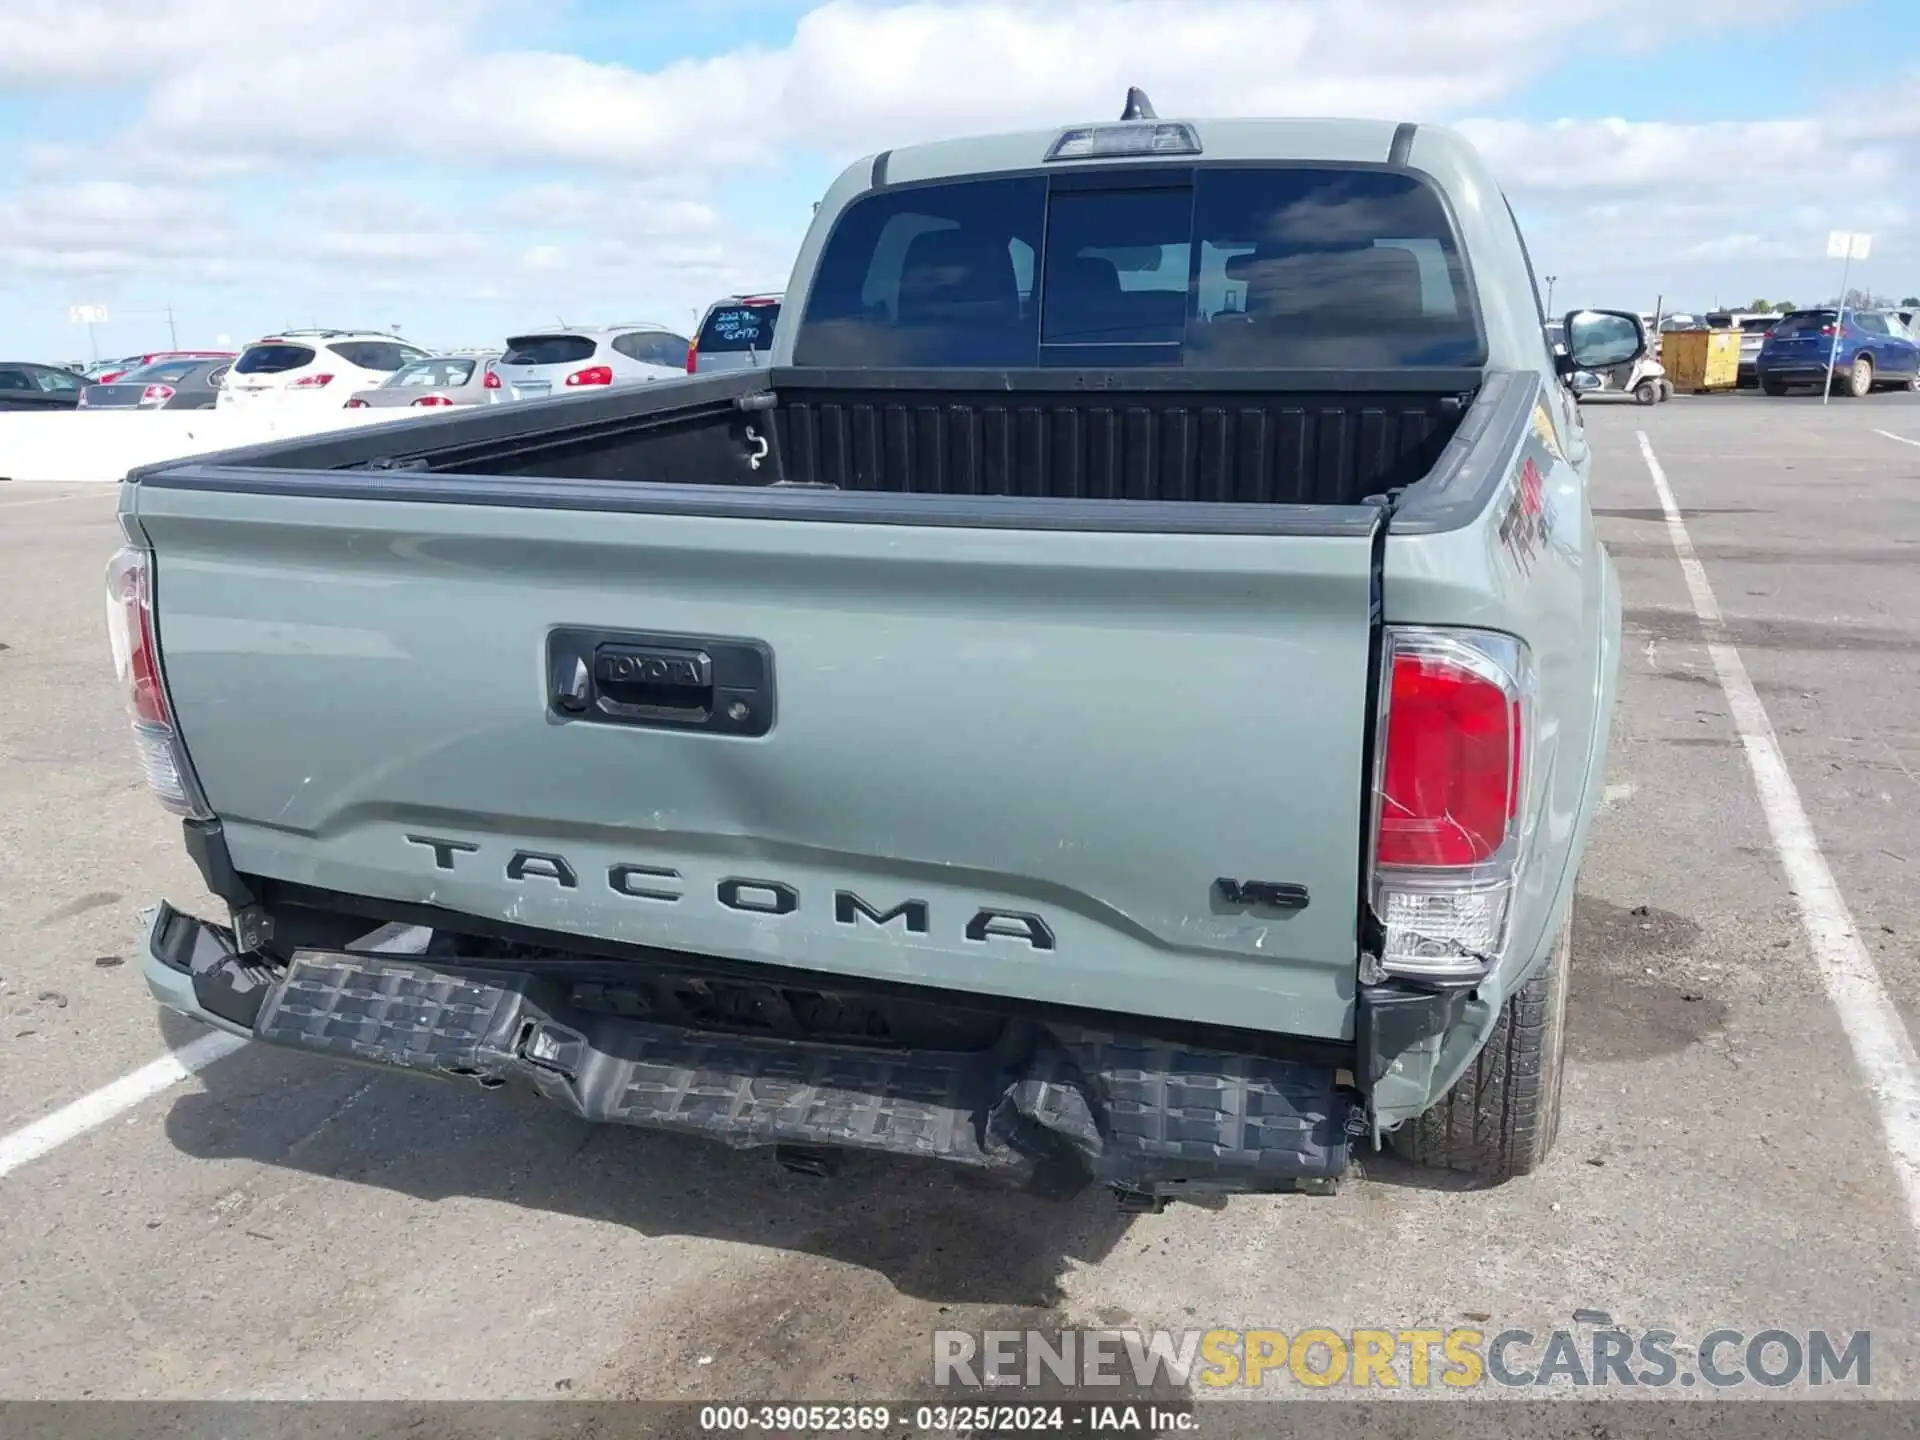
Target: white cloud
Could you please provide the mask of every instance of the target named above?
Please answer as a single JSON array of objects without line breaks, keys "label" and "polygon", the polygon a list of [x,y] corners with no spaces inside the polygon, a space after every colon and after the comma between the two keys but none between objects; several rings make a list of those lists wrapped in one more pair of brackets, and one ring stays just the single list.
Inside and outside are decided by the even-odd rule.
[{"label": "white cloud", "polygon": [[1579,51],[1633,44],[1656,24],[1666,38],[1814,1],[1698,0],[1683,20],[1644,0],[1112,0],[827,1],[800,17],[790,46],[777,52],[748,48],[643,72],[583,57],[485,44],[513,25],[512,5],[434,0],[331,0],[325,5],[254,6],[239,0],[182,0],[178,24],[131,23],[142,12],[123,0],[28,0],[29,10],[0,20],[0,76],[38,81],[150,76],[140,142],[192,154],[200,166],[374,153],[452,164],[580,166],[645,175],[684,175],[710,165],[763,165],[792,147],[867,151],[938,135],[1109,115],[1130,83],[1148,83],[1164,113],[1434,116],[1483,106]]},{"label": "white cloud", "polygon": [[1831,228],[1876,232],[1876,255],[1864,278],[1876,288],[1907,294],[1920,287],[1920,248],[1910,239],[1917,198],[1907,178],[1920,173],[1920,108],[1896,89],[1878,93],[1854,92],[1847,106],[1800,117],[1692,124],[1599,117],[1535,125],[1510,120],[1470,119],[1459,125],[1485,153],[1527,222],[1530,246],[1573,282],[1561,295],[1597,303],[1631,289],[1697,304],[1769,293],[1807,301],[1837,291],[1839,272],[1824,261],[1825,238]]},{"label": "white cloud", "polygon": [[[742,48],[645,72],[594,58],[512,46],[518,5],[499,0],[329,0],[325,5],[176,0],[162,11],[130,0],[9,0],[0,7],[0,86],[134,88],[137,116],[122,134],[32,146],[22,187],[0,195],[0,262],[21,272],[142,287],[205,286],[208,304],[294,311],[401,296],[457,325],[456,296],[482,307],[471,323],[510,324],[512,313],[687,312],[718,289],[779,283],[807,214],[783,180],[788,170],[935,136],[1112,116],[1128,83],[1145,84],[1162,113],[1496,116],[1505,99],[1580,56],[1699,39],[1826,0],[1453,0],[923,0],[829,0],[802,15],[782,49]],[[1897,263],[1910,206],[1899,178],[1920,172],[1920,111],[1899,88],[1836,112],[1701,126],[1585,115],[1545,126],[1491,117],[1461,122],[1487,153],[1526,221],[1537,262],[1598,299],[1622,286],[1689,290],[1731,272],[1743,288],[1812,285],[1789,277],[1819,266],[1814,240],[1836,225],[1884,231],[1887,264]],[[346,185],[331,177],[359,165],[421,177]],[[727,199],[719,178],[751,177],[769,203]]]}]

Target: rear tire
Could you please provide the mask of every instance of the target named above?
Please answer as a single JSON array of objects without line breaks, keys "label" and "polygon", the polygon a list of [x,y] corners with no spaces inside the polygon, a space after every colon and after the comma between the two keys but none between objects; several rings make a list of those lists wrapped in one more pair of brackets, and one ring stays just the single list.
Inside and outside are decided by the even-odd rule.
[{"label": "rear tire", "polygon": [[1570,921],[1562,929],[1545,968],[1507,1000],[1489,1040],[1448,1094],[1437,1105],[1388,1135],[1391,1147],[1406,1160],[1499,1182],[1534,1171],[1548,1158],[1556,1139],[1561,1110],[1570,955]]},{"label": "rear tire", "polygon": [[1632,392],[1636,403],[1643,405],[1653,405],[1661,398],[1661,390],[1658,382],[1653,380],[1644,380]]},{"label": "rear tire", "polygon": [[1845,390],[1848,395],[1854,398],[1861,398],[1870,394],[1874,383],[1874,367],[1870,358],[1864,355],[1857,358],[1848,369]]},{"label": "rear tire", "polygon": [[1785,396],[1788,388],[1784,382],[1773,380],[1761,380],[1759,386],[1765,395],[1775,397]]}]

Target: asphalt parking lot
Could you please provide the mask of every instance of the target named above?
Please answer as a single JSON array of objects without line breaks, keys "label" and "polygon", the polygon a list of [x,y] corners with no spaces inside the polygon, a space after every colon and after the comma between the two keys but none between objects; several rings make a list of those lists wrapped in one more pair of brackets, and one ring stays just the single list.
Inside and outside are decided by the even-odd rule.
[{"label": "asphalt parking lot", "polygon": [[[1593,1310],[1637,1331],[1872,1331],[1872,1396],[1920,1399],[1920,1234],[1839,1010],[1829,997],[1636,432],[1645,432],[1860,939],[1909,1026],[1920,1026],[1920,481],[1920,396],[1858,402],[1713,397],[1588,410],[1597,521],[1623,576],[1627,643],[1608,790],[1577,903],[1565,1119],[1556,1156],[1542,1173],[1491,1191],[1461,1187],[1379,1158],[1332,1197],[1249,1198],[1128,1217],[1100,1192],[1059,1204],[1001,1192],[942,1170],[858,1160],[832,1183],[787,1174],[767,1158],[646,1133],[587,1127],[529,1102],[244,1048],[0,1177],[0,1398],[893,1398],[925,1391],[931,1331],[1082,1324],[1357,1329],[1458,1325],[1552,1331]],[[210,906],[166,816],[140,784],[106,650],[100,572],[115,543],[113,487],[0,487],[0,1138],[200,1036],[154,1008],[134,967],[139,908],[157,897]]]}]

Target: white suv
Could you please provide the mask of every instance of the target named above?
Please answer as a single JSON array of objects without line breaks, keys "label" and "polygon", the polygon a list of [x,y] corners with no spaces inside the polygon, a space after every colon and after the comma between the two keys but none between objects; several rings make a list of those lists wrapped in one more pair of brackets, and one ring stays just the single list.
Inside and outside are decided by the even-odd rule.
[{"label": "white suv", "polygon": [[429,352],[391,335],[363,332],[326,330],[290,330],[267,336],[247,346],[234,362],[217,397],[218,409],[241,409],[290,403],[343,407],[355,391],[375,387],[405,365],[428,356]]},{"label": "white suv", "polygon": [[582,388],[631,384],[686,377],[689,340],[664,326],[644,322],[628,325],[590,328],[564,327],[511,336],[496,368],[514,399],[541,398],[560,393],[579,393]]}]

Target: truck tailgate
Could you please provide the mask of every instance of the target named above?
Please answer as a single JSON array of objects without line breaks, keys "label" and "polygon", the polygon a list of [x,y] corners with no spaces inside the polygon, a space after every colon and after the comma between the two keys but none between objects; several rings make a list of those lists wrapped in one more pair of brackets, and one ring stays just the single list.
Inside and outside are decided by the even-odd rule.
[{"label": "truck tailgate", "polygon": [[[1032,532],[621,513],[174,488],[135,486],[138,520],[154,548],[159,647],[183,739],[241,872],[588,937],[1080,1006],[1327,1037],[1351,1035],[1369,659],[1370,536]],[[764,735],[746,736],[564,719],[552,709],[551,636],[557,628],[753,640],[770,656],[774,720]],[[1221,881],[1301,887],[1283,904],[1235,902]]]}]

